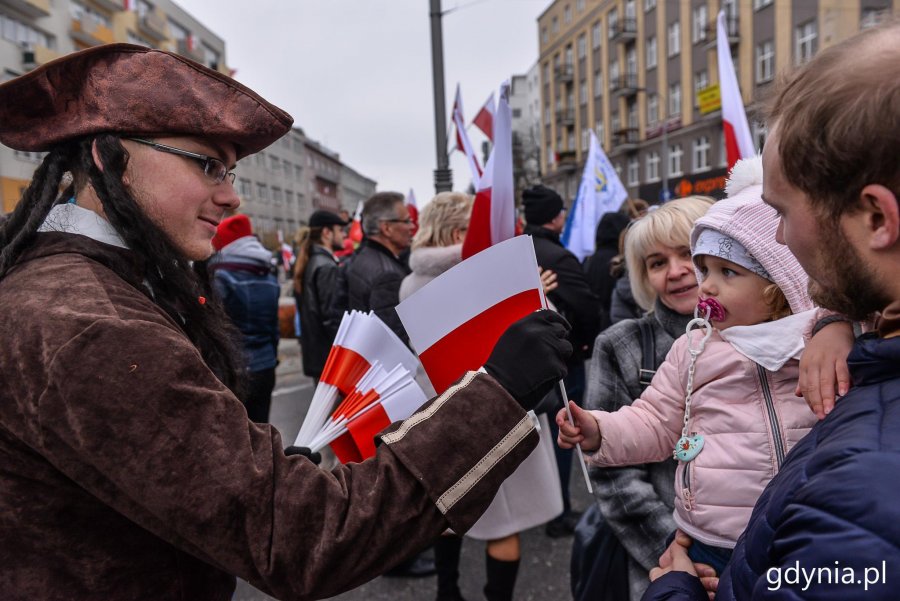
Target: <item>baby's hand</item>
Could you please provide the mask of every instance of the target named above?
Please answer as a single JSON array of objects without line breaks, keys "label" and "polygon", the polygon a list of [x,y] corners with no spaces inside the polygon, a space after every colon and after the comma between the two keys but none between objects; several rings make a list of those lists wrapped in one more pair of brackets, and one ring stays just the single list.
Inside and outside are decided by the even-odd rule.
[{"label": "baby's hand", "polygon": [[848,322],[841,321],[826,325],[809,341],[801,357],[799,379],[795,394],[804,397],[810,408],[819,419],[823,419],[834,408],[836,397],[846,395],[851,383],[847,360],[854,341],[852,325]]},{"label": "baby's hand", "polygon": [[573,401],[568,401],[574,422],[574,426],[568,422],[565,408],[561,409],[556,416],[556,422],[559,427],[558,445],[564,449],[569,449],[580,442],[584,451],[595,451],[600,447],[601,437],[598,423],[593,416],[576,405]]}]

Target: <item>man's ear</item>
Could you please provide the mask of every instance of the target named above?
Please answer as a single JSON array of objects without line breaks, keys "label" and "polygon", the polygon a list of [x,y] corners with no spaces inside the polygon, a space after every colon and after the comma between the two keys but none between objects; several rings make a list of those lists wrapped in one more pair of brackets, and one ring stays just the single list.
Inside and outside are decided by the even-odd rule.
[{"label": "man's ear", "polygon": [[894,246],[900,237],[900,209],[896,195],[883,185],[871,184],[864,187],[860,194],[860,202],[869,239],[869,245],[872,250],[885,250]]},{"label": "man's ear", "polygon": [[104,170],[104,166],[100,157],[99,152],[97,146],[97,141],[95,138],[92,142],[91,153],[92,151],[92,157],[95,165],[102,173]]}]

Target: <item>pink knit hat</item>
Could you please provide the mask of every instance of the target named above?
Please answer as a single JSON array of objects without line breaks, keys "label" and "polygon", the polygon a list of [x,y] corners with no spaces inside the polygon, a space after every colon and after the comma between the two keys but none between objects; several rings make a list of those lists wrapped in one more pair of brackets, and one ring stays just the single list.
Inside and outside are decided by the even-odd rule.
[{"label": "pink knit hat", "polygon": [[[741,244],[764,268],[784,294],[794,315],[814,307],[807,290],[808,276],[788,248],[775,240],[779,219],[775,210],[762,201],[762,157],[739,160],[730,173],[726,188],[727,198],[714,204],[694,225],[691,236],[691,247],[695,247],[700,232],[705,229],[712,229],[732,238]],[[698,282],[703,279],[698,270]]]}]

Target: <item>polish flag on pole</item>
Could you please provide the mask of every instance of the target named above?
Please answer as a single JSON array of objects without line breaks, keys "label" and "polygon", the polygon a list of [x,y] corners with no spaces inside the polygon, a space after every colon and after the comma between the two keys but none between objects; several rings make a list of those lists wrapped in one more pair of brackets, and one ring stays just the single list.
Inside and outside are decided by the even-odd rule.
[{"label": "polish flag on pole", "polygon": [[729,171],[739,159],[752,157],[756,154],[737,79],[732,58],[726,22],[725,11],[721,10],[718,15],[717,22],[717,51],[719,82],[721,98],[723,126]]},{"label": "polish flag on pole", "polygon": [[478,189],[480,180],[482,176],[482,171],[477,159],[477,157],[469,139],[465,126],[460,88],[457,84],[456,96],[452,112],[453,121],[456,127],[456,150],[459,150],[466,155],[469,165],[472,177],[474,187]]},{"label": "polish flag on pole", "polygon": [[495,103],[493,91],[488,99],[476,115],[472,123],[481,130],[492,143],[493,141],[493,123],[495,111]]},{"label": "polish flag on pole", "polygon": [[413,236],[418,230],[418,215],[419,215],[417,203],[413,189],[411,188],[406,199],[406,206],[413,223]]},{"label": "polish flag on pole", "polygon": [[360,380],[376,362],[391,366],[402,365],[409,373],[416,373],[418,361],[401,340],[374,314],[355,311],[345,314],[342,320],[306,416],[295,441],[295,446],[308,446],[324,428],[340,394],[350,395]]},{"label": "polish flag on pole", "polygon": [[508,103],[509,83],[505,82],[501,85],[500,98],[494,120],[494,145],[483,176],[477,191],[466,237],[463,244],[462,257],[466,259],[491,246],[513,237],[515,233],[515,201],[512,152],[511,111]]},{"label": "polish flag on pole", "polygon": [[358,244],[363,239],[361,224],[361,217],[363,209],[363,201],[359,200],[350,228],[348,237],[355,243]]},{"label": "polish flag on pole", "polygon": [[519,236],[496,245],[448,270],[398,305],[396,309],[427,374],[439,395],[467,371],[482,367],[500,336],[508,326],[522,317],[545,306],[532,239],[528,236]]}]

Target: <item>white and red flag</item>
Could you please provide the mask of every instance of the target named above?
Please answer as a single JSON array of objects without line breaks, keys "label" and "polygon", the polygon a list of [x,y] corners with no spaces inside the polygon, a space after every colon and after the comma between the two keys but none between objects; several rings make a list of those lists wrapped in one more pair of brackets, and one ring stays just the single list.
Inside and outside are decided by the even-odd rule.
[{"label": "white and red flag", "polygon": [[480,129],[491,142],[493,142],[493,123],[495,111],[495,104],[493,91],[473,120],[473,124]]},{"label": "white and red flag", "polygon": [[418,361],[402,341],[375,314],[353,311],[345,314],[340,325],[306,416],[296,439],[295,446],[308,446],[327,424],[341,394],[350,395],[363,377],[377,362],[392,367],[400,365],[410,373],[416,373]]},{"label": "white and red flag", "polygon": [[717,22],[717,52],[722,118],[728,165],[729,171],[739,159],[753,157],[756,153],[733,63],[726,24],[725,10],[721,10],[718,15]]},{"label": "white and red flag", "polygon": [[418,218],[419,214],[415,195],[413,189],[411,188],[406,199],[406,206],[413,223],[413,236],[418,230]]},{"label": "white and red flag", "polygon": [[513,237],[515,233],[515,200],[512,151],[511,111],[508,102],[509,83],[505,81],[501,88],[499,101],[493,124],[494,144],[480,184],[476,187],[477,191],[467,233],[463,244],[462,257],[466,259],[493,245]]},{"label": "white and red flag", "polygon": [[451,268],[399,304],[396,309],[427,374],[437,393],[441,393],[466,372],[483,366],[500,336],[510,324],[545,305],[531,236],[519,236],[497,245]]},{"label": "white and red flag", "polygon": [[282,262],[285,272],[290,272],[292,266],[294,261],[294,255],[292,247],[284,241],[282,230],[277,230],[277,238],[279,243]]},{"label": "white and red flag", "polygon": [[456,96],[452,112],[452,116],[456,129],[456,149],[462,152],[466,155],[472,176],[473,186],[478,189],[480,180],[482,176],[482,170],[479,164],[473,147],[468,137],[465,125],[460,87],[457,84]]},{"label": "white and red flag", "polygon": [[359,200],[350,228],[348,237],[356,244],[362,241],[363,235],[362,236],[361,218],[363,207],[363,201]]}]

